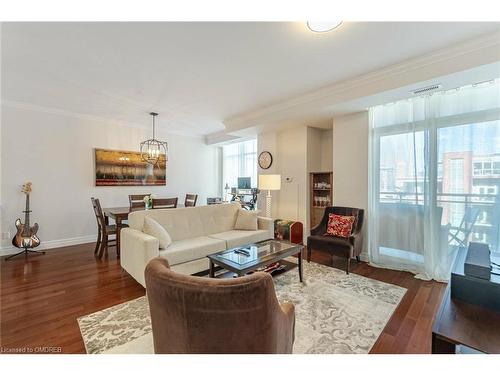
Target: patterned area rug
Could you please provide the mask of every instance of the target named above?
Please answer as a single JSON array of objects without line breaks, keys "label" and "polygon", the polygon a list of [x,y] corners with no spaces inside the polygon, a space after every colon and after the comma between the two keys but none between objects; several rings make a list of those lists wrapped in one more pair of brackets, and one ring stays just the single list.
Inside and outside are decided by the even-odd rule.
[{"label": "patterned area rug", "polygon": [[[346,275],[343,271],[314,263],[304,263],[304,283],[299,283],[297,270],[292,270],[274,278],[277,296],[280,301],[294,302],[296,318],[294,353],[321,353],[325,354],[342,353],[368,353],[382,331],[406,292],[405,288],[367,278],[354,274]],[[153,346],[148,304],[145,296],[80,318],[78,320],[87,353],[134,353],[138,354],[153,353]]]}]

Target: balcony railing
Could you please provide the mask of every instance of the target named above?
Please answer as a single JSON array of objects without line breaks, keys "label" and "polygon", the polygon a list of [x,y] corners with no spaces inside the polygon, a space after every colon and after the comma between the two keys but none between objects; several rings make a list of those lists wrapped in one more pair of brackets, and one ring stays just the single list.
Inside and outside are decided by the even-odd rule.
[{"label": "balcony railing", "polygon": [[[462,232],[464,242],[471,241],[485,242],[490,244],[493,250],[500,251],[500,194],[477,194],[455,193],[437,193],[435,202],[436,206],[444,208],[441,222],[443,226],[448,226],[450,235],[458,232]],[[424,193],[418,193],[387,191],[381,191],[379,197],[380,203],[387,203],[420,205],[424,205]],[[467,213],[470,213],[474,208],[477,215],[471,215],[474,217],[467,217]],[[455,244],[450,239],[450,244]]]}]

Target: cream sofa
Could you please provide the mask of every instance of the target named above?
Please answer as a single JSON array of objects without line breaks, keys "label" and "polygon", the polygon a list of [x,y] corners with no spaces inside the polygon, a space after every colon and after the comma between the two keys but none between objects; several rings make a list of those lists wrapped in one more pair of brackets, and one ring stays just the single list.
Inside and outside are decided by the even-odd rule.
[{"label": "cream sofa", "polygon": [[[148,262],[152,259],[159,256],[167,259],[172,269],[180,273],[191,274],[207,270],[209,265],[207,255],[227,249],[268,239],[274,237],[273,222],[271,218],[258,217],[258,231],[234,230],[239,208],[241,207],[238,203],[169,209],[162,209],[138,211],[130,213],[128,217],[129,228],[121,229],[121,266],[142,285],[145,286],[144,271]],[[171,237],[173,242],[165,249],[159,249],[159,240],[142,232],[145,216],[147,216],[155,220],[163,226]]]}]

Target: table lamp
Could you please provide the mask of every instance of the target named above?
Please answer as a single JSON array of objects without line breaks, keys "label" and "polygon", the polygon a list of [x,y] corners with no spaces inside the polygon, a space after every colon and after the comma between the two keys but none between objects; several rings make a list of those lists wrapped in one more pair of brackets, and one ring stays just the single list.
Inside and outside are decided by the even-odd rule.
[{"label": "table lamp", "polygon": [[280,190],[281,186],[281,175],[273,175],[270,174],[266,175],[259,175],[259,190],[268,190],[266,198],[266,216],[271,218],[271,190]]}]

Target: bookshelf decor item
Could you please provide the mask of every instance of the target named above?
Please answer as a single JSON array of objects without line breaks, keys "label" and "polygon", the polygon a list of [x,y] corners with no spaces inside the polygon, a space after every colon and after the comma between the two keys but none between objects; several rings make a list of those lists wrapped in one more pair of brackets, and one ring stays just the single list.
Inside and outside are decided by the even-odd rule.
[{"label": "bookshelf decor item", "polygon": [[310,174],[310,227],[312,228],[318,225],[322,220],[325,208],[333,205],[333,172],[314,172]]}]

